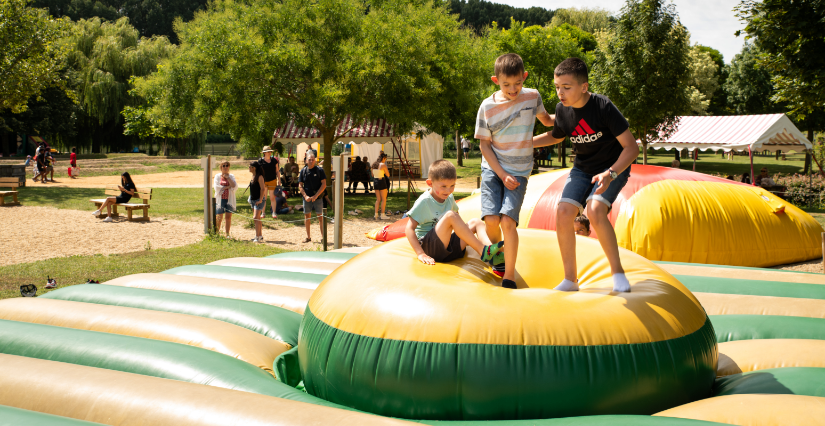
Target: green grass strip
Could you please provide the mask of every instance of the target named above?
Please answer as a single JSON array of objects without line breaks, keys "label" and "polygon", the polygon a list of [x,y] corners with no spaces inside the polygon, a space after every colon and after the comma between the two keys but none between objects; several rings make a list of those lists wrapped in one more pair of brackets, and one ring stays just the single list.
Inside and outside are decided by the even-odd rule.
[{"label": "green grass strip", "polygon": [[733,375],[717,379],[714,385],[713,396],[741,394],[790,394],[821,397],[825,397],[825,368],[805,367],[786,367],[761,370]]},{"label": "green grass strip", "polygon": [[0,405],[0,426],[87,426],[102,425],[102,424],[53,415],[44,413]]},{"label": "green grass strip", "polygon": [[84,284],[64,288],[47,294],[44,298],[129,307],[186,314],[214,319],[237,325],[254,331],[271,338],[296,346],[298,342],[298,331],[302,316],[286,309],[260,303],[240,300],[164,291],[96,284]]},{"label": "green grass strip", "polygon": [[767,296],[814,299],[825,299],[825,285],[797,283],[774,281],[767,281],[711,277],[706,277],[683,275],[673,275],[692,292]]},{"label": "green grass strip", "polygon": [[717,343],[732,341],[760,339],[804,339],[825,340],[825,319],[819,318],[761,315],[710,315],[710,319],[716,334]]},{"label": "green grass strip", "polygon": [[252,282],[310,289],[315,289],[328,275],[293,272],[275,271],[271,270],[217,265],[187,265],[163,271],[164,274],[178,275]]}]

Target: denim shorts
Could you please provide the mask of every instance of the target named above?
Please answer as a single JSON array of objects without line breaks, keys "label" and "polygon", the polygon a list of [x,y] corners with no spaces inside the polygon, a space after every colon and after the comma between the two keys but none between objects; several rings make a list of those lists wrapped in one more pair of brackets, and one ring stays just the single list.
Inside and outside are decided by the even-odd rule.
[{"label": "denim shorts", "polygon": [[255,211],[260,211],[264,210],[266,204],[265,200],[262,201],[258,204],[254,204],[251,198],[248,198],[248,201],[254,212]]},{"label": "denim shorts", "polygon": [[573,166],[567,179],[559,203],[564,202],[575,205],[579,210],[580,213],[584,210],[584,206],[592,199],[600,202],[608,207],[608,212],[612,207],[612,205],[627,182],[630,176],[630,166],[618,175],[616,179],[611,182],[606,191],[601,194],[597,195],[595,193],[597,185],[591,182],[594,175],[586,173]]},{"label": "denim shorts", "polygon": [[303,202],[304,214],[310,214],[314,210],[318,215],[322,215],[323,203],[323,198],[319,198],[312,202],[307,202],[304,198]]},{"label": "denim shorts", "polygon": [[521,184],[514,190],[510,190],[505,187],[503,182],[492,169],[482,168],[481,177],[481,214],[482,218],[493,215],[496,216],[506,215],[518,223],[520,211],[524,200],[528,179],[522,176],[513,176]]},{"label": "denim shorts", "polygon": [[215,214],[218,215],[226,213],[233,213],[233,209],[232,208],[228,203],[228,199],[221,199],[219,204],[217,205],[215,210]]}]

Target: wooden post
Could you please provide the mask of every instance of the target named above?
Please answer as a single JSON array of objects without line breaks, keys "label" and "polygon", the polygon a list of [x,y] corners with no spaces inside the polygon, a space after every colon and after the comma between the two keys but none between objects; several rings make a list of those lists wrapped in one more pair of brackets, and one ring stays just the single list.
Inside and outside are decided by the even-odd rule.
[{"label": "wooden post", "polygon": [[824,231],[821,235],[822,241],[823,259],[823,273],[825,273],[825,233]]},{"label": "wooden post", "polygon": [[215,207],[216,203],[216,199],[212,196],[211,209],[212,229],[216,236],[218,233]]},{"label": "wooden post", "polygon": [[481,177],[479,176],[477,176],[477,189],[481,188],[480,187]]},{"label": "wooden post", "polygon": [[753,152],[751,147],[749,145],[748,150],[749,150],[750,168],[750,175],[751,185],[755,187],[755,177],[753,171]]},{"label": "wooden post", "polygon": [[333,166],[336,176],[336,180],[334,186],[334,191],[335,196],[334,203],[334,249],[338,249],[342,248],[343,239],[342,238],[343,217],[344,203],[344,173],[345,165],[349,156],[345,154],[339,156],[333,157]]},{"label": "wooden post", "polygon": [[212,162],[211,155],[208,155],[203,159],[201,164],[204,170],[204,233],[206,234],[210,233],[210,222],[213,216],[212,213],[214,210],[214,203],[212,202],[211,173]]},{"label": "wooden post", "polygon": [[319,217],[322,230],[322,239],[323,251],[326,252],[327,250],[327,235],[326,220],[327,210],[326,208],[322,208],[322,214],[320,218]]}]

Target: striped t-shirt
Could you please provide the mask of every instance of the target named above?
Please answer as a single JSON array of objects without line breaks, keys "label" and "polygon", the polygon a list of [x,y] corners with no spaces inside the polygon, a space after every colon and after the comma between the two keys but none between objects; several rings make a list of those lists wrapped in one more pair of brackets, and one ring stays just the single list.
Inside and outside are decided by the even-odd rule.
[{"label": "striped t-shirt", "polygon": [[[522,88],[516,100],[509,100],[498,91],[483,101],[478,112],[475,134],[475,138],[481,141],[492,140],[492,149],[499,163],[506,172],[514,176],[520,176],[529,177],[533,164],[533,133],[537,114],[546,113],[540,93],[536,89]],[[490,169],[486,158],[482,159],[482,168]]]}]

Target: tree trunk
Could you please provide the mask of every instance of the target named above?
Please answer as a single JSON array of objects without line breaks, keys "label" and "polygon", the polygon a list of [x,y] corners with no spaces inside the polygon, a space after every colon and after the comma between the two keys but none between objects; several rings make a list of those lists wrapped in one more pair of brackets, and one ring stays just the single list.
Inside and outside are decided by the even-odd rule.
[{"label": "tree trunk", "polygon": [[327,188],[332,188],[331,174],[332,156],[332,147],[334,142],[335,130],[337,129],[337,125],[323,132],[323,138],[324,142],[323,151],[324,162],[323,165],[323,169],[326,176]]},{"label": "tree trunk", "polygon": [[811,167],[811,156],[810,152],[806,152],[805,156],[804,169],[803,174],[807,176],[809,172]]},{"label": "tree trunk", "polygon": [[0,144],[2,144],[2,151],[3,157],[8,157],[10,154],[8,139],[9,139],[9,135],[7,131],[0,129]]},{"label": "tree trunk", "polygon": [[647,153],[647,143],[646,136],[642,139],[643,157],[643,164],[646,165],[648,164]]},{"label": "tree trunk", "polygon": [[460,141],[459,140],[459,130],[456,130],[455,133],[456,148],[457,158],[457,165],[463,167],[463,152]]}]

